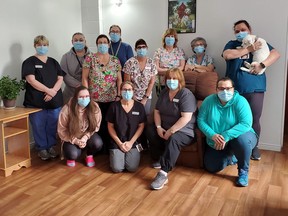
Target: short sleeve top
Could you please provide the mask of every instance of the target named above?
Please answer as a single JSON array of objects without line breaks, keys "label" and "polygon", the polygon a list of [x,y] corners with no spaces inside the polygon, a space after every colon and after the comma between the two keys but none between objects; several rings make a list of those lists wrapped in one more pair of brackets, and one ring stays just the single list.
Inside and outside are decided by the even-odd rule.
[{"label": "short sleeve top", "polygon": [[193,114],[191,119],[184,127],[180,129],[180,131],[192,137],[194,137],[194,132],[195,124],[196,120],[195,113],[197,107],[196,102],[196,100],[193,94],[189,89],[185,88],[181,89],[175,96],[172,100],[173,101],[170,101],[169,96],[169,91],[166,87],[160,94],[160,95],[156,103],[156,105],[155,109],[159,111],[160,112],[161,122],[161,126],[165,129],[167,130],[176,123],[181,116],[181,112],[192,112]]},{"label": "short sleeve top", "polygon": [[90,53],[85,59],[83,63],[83,68],[89,68],[88,83],[88,88],[92,97],[94,101],[99,102],[109,102],[114,101],[117,95],[117,79],[118,75],[121,71],[121,66],[120,62],[118,58],[114,56],[110,56],[109,62],[104,66],[99,63],[99,58],[96,53]]},{"label": "short sleeve top", "polygon": [[157,74],[157,71],[156,66],[154,62],[151,58],[147,58],[146,65],[142,72],[140,68],[139,62],[135,57],[131,57],[125,64],[123,70],[126,74],[130,75],[132,83],[135,85],[134,94],[137,100],[142,100],[144,95],[146,94],[146,91],[150,82],[151,78]]},{"label": "short sleeve top", "polygon": [[[121,104],[121,101],[117,101],[113,103],[112,103],[108,110],[107,114],[106,115],[106,121],[114,124],[114,127],[117,135],[119,139],[123,142],[130,140],[133,137],[137,130],[140,123],[145,123],[146,121],[146,115],[144,107],[140,102],[134,101],[134,105],[128,113],[124,110]],[[110,148],[115,149],[115,148],[119,148],[117,144],[116,144],[114,140],[111,140],[111,143]],[[137,142],[132,145],[134,149],[137,143]]]},{"label": "short sleeve top", "polygon": [[192,55],[192,56],[188,58],[187,63],[187,64],[192,65],[196,65],[207,66],[211,64],[213,64],[213,58],[210,56],[206,54],[205,54],[202,59],[201,63],[199,64],[198,65],[196,55]]},{"label": "short sleeve top", "polygon": [[[44,85],[49,88],[53,88],[58,79],[58,76],[63,76],[63,72],[59,64],[54,58],[48,57],[46,63],[42,61],[35,56],[31,56],[23,62],[22,67],[22,79],[29,75],[34,75],[36,80]],[[26,90],[24,98],[24,103],[22,104],[26,107],[34,107],[46,109],[53,109],[61,107],[63,104],[63,97],[61,87],[56,94],[51,100],[46,102],[44,101],[45,93],[35,89],[34,87],[27,82],[26,85]]]}]

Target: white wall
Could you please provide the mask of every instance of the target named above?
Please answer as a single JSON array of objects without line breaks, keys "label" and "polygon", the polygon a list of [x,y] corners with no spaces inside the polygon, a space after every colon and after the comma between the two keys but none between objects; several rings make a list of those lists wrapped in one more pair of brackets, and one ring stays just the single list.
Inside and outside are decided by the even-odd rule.
[{"label": "white wall", "polygon": [[[214,57],[216,68],[220,76],[224,76],[226,66],[221,54],[224,46],[229,40],[234,39],[232,28],[234,22],[240,19],[246,19],[252,26],[253,33],[258,35],[264,38],[281,53],[281,58],[272,66],[266,70],[267,74],[267,92],[265,97],[263,114],[261,119],[262,125],[262,132],[260,140],[260,147],[266,149],[280,151],[283,144],[284,114],[286,81],[287,37],[287,14],[288,2],[285,0],[276,0],[272,1],[268,0],[255,1],[245,0],[240,1],[230,0],[215,1],[207,0],[197,0],[196,29],[196,33],[184,34],[179,34],[179,46],[185,50],[187,57],[192,54],[189,44],[192,39],[198,36],[201,36],[207,39],[208,45],[207,52]],[[161,46],[161,36],[168,26],[167,16],[168,0],[123,0],[123,4],[120,8],[114,5],[114,0],[99,0],[98,6],[94,10],[91,0],[82,0],[82,7],[84,2],[86,3],[85,7],[89,8],[89,11],[96,11],[100,8],[101,13],[97,12],[99,16],[94,21],[100,21],[101,24],[95,28],[93,33],[95,37],[91,43],[95,44],[95,38],[100,33],[108,34],[108,29],[110,25],[117,24],[121,26],[122,30],[122,38],[124,42],[130,43],[133,48],[136,40],[143,37],[148,43],[150,56],[152,56],[155,49]],[[83,31],[88,30],[83,27]]]},{"label": "white wall", "polygon": [[[33,46],[34,37],[41,34],[45,35],[50,41],[49,55],[59,61],[60,61],[61,57],[71,46],[71,39],[74,32],[82,31],[81,16],[81,0],[24,0],[2,0],[0,10],[0,20],[1,32],[0,37],[1,45],[0,68],[0,77],[3,75],[8,75],[19,78],[21,77],[21,67],[23,60],[34,54],[35,50]],[[18,106],[23,104],[23,91],[21,96],[17,101]]]}]

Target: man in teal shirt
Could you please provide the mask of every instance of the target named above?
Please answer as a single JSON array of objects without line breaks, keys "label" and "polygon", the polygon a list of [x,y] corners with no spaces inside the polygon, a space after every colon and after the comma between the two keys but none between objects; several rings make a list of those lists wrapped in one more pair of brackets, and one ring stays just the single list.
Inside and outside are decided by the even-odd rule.
[{"label": "man in teal shirt", "polygon": [[206,148],[204,158],[204,164],[206,169],[210,172],[218,172],[225,168],[226,166],[237,162],[238,166],[238,176],[236,183],[239,186],[248,186],[248,177],[250,158],[252,150],[257,142],[257,137],[252,127],[252,123],[253,121],[250,106],[246,99],[235,90],[233,81],[230,78],[226,77],[221,79],[217,83],[217,94],[209,95],[203,102],[199,110],[198,119],[198,126],[205,135],[208,146]]}]

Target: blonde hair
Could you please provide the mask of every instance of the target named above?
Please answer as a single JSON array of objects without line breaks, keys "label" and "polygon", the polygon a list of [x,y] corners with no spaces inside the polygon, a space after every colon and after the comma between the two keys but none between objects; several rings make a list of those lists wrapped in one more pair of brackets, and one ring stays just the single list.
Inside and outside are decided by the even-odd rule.
[{"label": "blonde hair", "polygon": [[164,49],[166,45],[165,41],[165,37],[168,35],[173,35],[175,39],[175,43],[174,43],[173,47],[177,47],[178,37],[177,32],[176,30],[172,28],[168,28],[164,33],[162,37],[162,45]]},{"label": "blonde hair", "polygon": [[181,89],[185,87],[185,79],[182,71],[178,68],[174,68],[172,69],[171,69],[167,71],[166,70],[165,77],[165,84],[167,87],[166,83],[167,79],[170,79],[171,78],[171,74],[175,75],[172,77],[176,76],[177,79],[179,83],[179,89]]},{"label": "blonde hair", "polygon": [[34,40],[34,47],[36,47],[36,45],[41,44],[49,46],[49,40],[43,35],[39,35],[35,37]]}]

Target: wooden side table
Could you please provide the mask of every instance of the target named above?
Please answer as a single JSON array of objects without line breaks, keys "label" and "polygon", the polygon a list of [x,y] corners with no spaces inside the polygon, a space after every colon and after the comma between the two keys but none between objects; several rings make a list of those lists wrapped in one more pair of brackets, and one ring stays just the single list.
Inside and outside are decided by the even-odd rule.
[{"label": "wooden side table", "polygon": [[7,176],[11,175],[13,171],[18,170],[22,167],[30,167],[31,165],[30,149],[29,126],[29,114],[40,111],[42,109],[34,108],[27,108],[17,107],[10,110],[8,109],[0,108],[0,142],[0,175],[7,177]]}]

